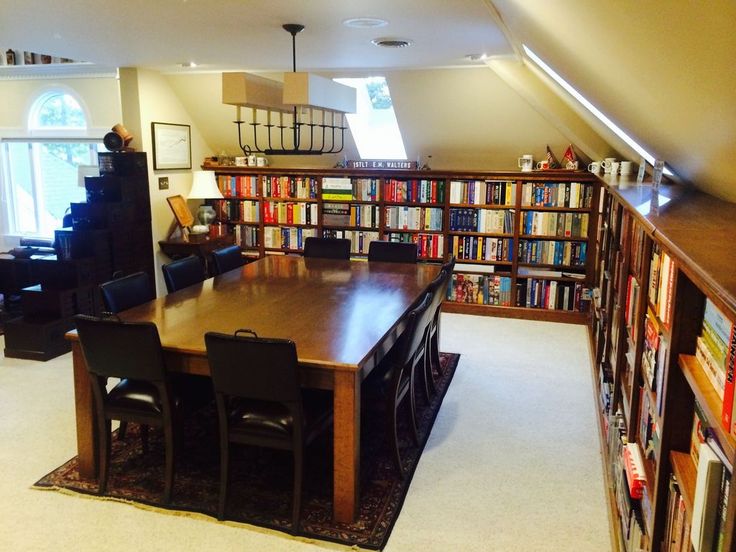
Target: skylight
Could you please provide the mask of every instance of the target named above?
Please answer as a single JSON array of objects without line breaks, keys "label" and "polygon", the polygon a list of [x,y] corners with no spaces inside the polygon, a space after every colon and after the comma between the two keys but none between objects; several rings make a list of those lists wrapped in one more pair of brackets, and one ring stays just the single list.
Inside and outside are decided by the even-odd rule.
[{"label": "skylight", "polygon": [[[655,157],[646,150],[587,99],[548,65],[527,46],[522,43],[522,48],[528,57],[549,76],[571,95],[598,119],[649,163],[654,166]],[[663,174],[672,175],[666,166]]]},{"label": "skylight", "polygon": [[400,131],[394,111],[388,85],[384,77],[368,77],[364,78],[339,78],[334,80],[342,84],[353,87],[357,90],[357,114],[347,114],[347,120],[361,159],[407,159],[406,153]]}]

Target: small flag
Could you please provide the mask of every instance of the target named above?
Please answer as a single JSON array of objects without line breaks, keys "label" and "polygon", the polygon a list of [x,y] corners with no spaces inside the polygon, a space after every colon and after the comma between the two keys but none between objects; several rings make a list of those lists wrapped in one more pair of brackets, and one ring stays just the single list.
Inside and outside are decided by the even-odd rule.
[{"label": "small flag", "polygon": [[573,170],[578,168],[578,163],[576,155],[572,144],[571,143],[565,151],[563,156],[562,163],[566,169],[571,169]]},{"label": "small flag", "polygon": [[549,169],[560,169],[560,164],[548,145],[547,144],[546,151],[546,156],[548,164]]}]

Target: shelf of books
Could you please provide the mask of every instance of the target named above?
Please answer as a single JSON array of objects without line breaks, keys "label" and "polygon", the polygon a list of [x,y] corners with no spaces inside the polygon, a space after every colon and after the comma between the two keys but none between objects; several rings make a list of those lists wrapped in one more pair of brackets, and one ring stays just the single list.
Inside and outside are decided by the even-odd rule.
[{"label": "shelf of books", "polygon": [[[601,218],[595,233],[596,284],[591,334],[602,439],[618,550],[735,552],[734,529],[736,494],[731,486],[736,444],[733,368],[736,357],[736,289],[728,264],[736,250],[726,237],[736,230],[736,208],[697,192],[668,189],[664,201],[676,206],[661,210],[662,196],[649,211],[651,188],[612,181],[606,186],[597,210]],[[685,211],[674,202],[681,196]]]},{"label": "shelf of books", "polygon": [[590,248],[598,228],[597,198],[601,183],[590,173],[571,171],[472,173],[432,171],[390,171],[351,169],[291,169],[207,166],[216,173],[223,200],[209,200],[215,205],[219,221],[226,224],[246,253],[257,256],[268,254],[300,254],[306,236],[350,238],[352,256],[356,259],[366,258],[370,241],[378,239],[416,244],[420,262],[446,262],[453,254],[458,262],[444,307],[448,311],[581,323],[588,322],[595,260]]}]

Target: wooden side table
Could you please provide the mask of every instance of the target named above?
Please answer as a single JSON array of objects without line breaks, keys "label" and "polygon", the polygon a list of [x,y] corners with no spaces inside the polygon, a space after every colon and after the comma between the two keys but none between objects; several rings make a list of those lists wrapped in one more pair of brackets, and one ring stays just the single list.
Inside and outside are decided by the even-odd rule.
[{"label": "wooden side table", "polygon": [[208,276],[214,275],[214,269],[211,255],[213,251],[234,243],[234,237],[231,233],[222,236],[212,237],[207,236],[206,238],[197,240],[186,240],[179,238],[164,240],[158,242],[162,252],[173,260],[189,256],[193,254],[201,258],[205,266],[206,272]]}]

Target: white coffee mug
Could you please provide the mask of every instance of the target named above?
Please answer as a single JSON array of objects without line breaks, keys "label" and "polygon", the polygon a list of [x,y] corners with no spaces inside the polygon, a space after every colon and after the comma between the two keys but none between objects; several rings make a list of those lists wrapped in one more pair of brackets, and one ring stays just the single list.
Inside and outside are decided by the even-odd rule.
[{"label": "white coffee mug", "polygon": [[632,162],[630,161],[621,161],[620,166],[620,174],[623,176],[629,175],[631,174],[633,169]]},{"label": "white coffee mug", "polygon": [[544,161],[540,161],[536,164],[536,168],[540,170],[545,170],[549,169],[549,161],[545,160]]},{"label": "white coffee mug", "polygon": [[617,161],[613,161],[611,164],[610,172],[611,176],[617,176],[618,174],[619,167],[620,163]]},{"label": "white coffee mug", "polygon": [[601,166],[604,170],[605,175],[606,174],[610,174],[611,170],[611,166],[612,164],[616,159],[612,157],[608,158],[604,158],[606,159],[600,162]]},{"label": "white coffee mug", "polygon": [[524,154],[522,157],[518,158],[517,164],[518,168],[520,168],[522,172],[528,172],[532,171],[534,167],[533,156],[532,154]]},{"label": "white coffee mug", "polygon": [[594,174],[598,174],[600,172],[601,164],[600,162],[596,161],[594,161],[589,164],[587,168],[588,171]]},{"label": "white coffee mug", "polygon": [[253,154],[249,154],[247,158],[247,165],[250,166],[257,166],[257,156]]}]

